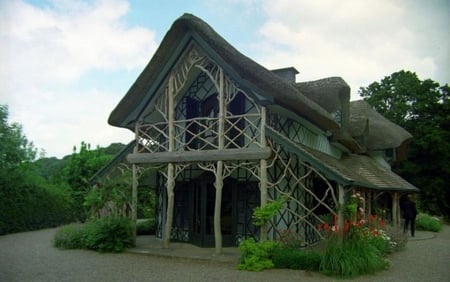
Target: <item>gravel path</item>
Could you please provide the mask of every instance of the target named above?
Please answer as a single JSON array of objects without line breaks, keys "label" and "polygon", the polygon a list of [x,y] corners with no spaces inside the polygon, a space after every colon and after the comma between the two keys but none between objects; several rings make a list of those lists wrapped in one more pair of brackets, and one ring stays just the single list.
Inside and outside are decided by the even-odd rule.
[{"label": "gravel path", "polygon": [[[93,251],[75,250],[60,250],[52,247],[51,242],[56,229],[43,230],[0,236],[0,281],[278,281],[330,281],[330,278],[317,273],[289,270],[272,270],[256,273],[241,271],[237,271],[233,265],[222,263],[164,258],[126,253],[118,254],[99,254]],[[390,256],[391,264],[391,269],[381,272],[374,276],[363,276],[351,281],[450,281],[450,226],[445,226],[443,231],[437,234],[434,239],[410,241],[406,249]]]}]

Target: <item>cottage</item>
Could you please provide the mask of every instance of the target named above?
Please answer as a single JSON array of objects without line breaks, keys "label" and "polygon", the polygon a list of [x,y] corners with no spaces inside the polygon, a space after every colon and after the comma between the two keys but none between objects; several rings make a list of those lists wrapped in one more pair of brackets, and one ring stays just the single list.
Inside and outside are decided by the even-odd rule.
[{"label": "cottage", "polygon": [[[404,156],[406,147],[413,136],[377,113],[364,101],[350,102],[350,88],[341,77],[333,77],[311,82],[296,83],[297,70],[292,67],[270,71],[239,52],[202,20],[190,14],[185,14],[174,22],[151,60],[109,117],[109,124],[131,130],[135,133],[135,138],[116,159],[96,175],[94,181],[100,181],[112,167],[132,167],[133,215],[136,219],[136,192],[140,182],[155,188],[157,197],[156,222],[156,236],[162,239],[164,247],[168,247],[171,240],[189,242],[202,246],[215,246],[217,254],[221,252],[223,246],[234,246],[243,238],[277,239],[285,231],[293,232],[306,246],[318,242],[322,237],[316,227],[336,215],[342,216],[338,207],[344,203],[350,191],[357,189],[368,198],[366,210],[373,211],[380,199],[390,213],[389,218],[397,225],[399,220],[398,201],[402,194],[418,190],[390,170],[390,163]],[[251,215],[255,207],[262,206],[282,196],[286,202],[267,226],[255,227]],[[139,173],[146,168],[152,168],[150,175]]]}]

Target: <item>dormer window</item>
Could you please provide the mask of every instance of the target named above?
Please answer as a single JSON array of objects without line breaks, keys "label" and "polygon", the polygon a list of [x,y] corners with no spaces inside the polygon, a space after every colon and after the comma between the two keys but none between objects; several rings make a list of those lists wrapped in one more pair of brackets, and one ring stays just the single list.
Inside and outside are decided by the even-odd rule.
[{"label": "dormer window", "polygon": [[395,148],[389,148],[384,151],[386,161],[391,162],[396,161],[396,152]]},{"label": "dormer window", "polygon": [[339,109],[337,110],[331,114],[334,121],[340,125],[341,127],[342,125],[342,118],[343,120],[342,111]]}]

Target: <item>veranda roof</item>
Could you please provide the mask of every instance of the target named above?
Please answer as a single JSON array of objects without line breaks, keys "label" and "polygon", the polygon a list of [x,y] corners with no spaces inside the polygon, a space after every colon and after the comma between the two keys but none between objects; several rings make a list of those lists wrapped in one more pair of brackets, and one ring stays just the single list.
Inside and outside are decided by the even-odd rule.
[{"label": "veranda roof", "polygon": [[268,136],[284,146],[287,150],[300,156],[305,161],[309,163],[328,178],[337,182],[344,186],[356,186],[378,190],[391,191],[405,191],[414,192],[419,191],[419,189],[376,161],[376,160],[367,155],[351,154],[343,155],[342,159],[337,159],[326,154],[303,145],[296,143],[272,130],[270,127],[266,131]]},{"label": "veranda roof", "polygon": [[259,102],[266,104],[277,104],[289,109],[311,122],[323,130],[331,130],[339,128],[338,124],[334,121],[329,113],[316,103],[304,96],[295,85],[278,76],[241,53],[231,45],[206,23],[192,14],[185,14],[175,21],[165,36],[153,57],[123,98],[112,112],[108,121],[111,125],[133,129],[134,125],[140,114],[156,93],[149,93],[151,86],[161,82],[161,73],[167,70],[167,65],[173,64],[175,53],[180,52],[179,45],[183,42],[196,41],[212,59],[217,62],[245,88],[254,93],[256,97],[262,97]]},{"label": "veranda roof", "polygon": [[133,140],[130,142],[119,152],[104,166],[99,170],[89,179],[89,184],[93,185],[103,177],[109,173],[117,166],[122,162],[126,161],[126,156],[131,153],[132,153],[136,143],[136,140]]}]

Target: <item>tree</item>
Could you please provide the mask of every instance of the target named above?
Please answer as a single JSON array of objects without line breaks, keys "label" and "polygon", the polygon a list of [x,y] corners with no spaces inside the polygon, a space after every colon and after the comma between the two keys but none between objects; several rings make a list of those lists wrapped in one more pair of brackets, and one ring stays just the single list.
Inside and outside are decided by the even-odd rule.
[{"label": "tree", "polygon": [[450,116],[449,89],[448,85],[441,86],[436,82],[430,79],[420,80],[414,72],[401,70],[383,78],[380,82],[374,82],[367,87],[361,87],[359,93],[376,110],[387,118],[408,130],[414,137],[409,147],[408,160],[394,164],[393,170],[402,176],[420,189],[420,206],[423,211],[450,216],[450,188],[447,183],[450,172],[450,148],[449,144],[450,136]]},{"label": "tree", "polygon": [[85,198],[90,188],[89,179],[101,168],[108,162],[111,160],[112,156],[104,153],[102,149],[98,147],[97,149],[91,150],[89,144],[82,142],[78,154],[75,146],[73,152],[62,172],[62,181],[66,181],[71,188],[72,197],[74,200],[79,220],[84,221],[87,214],[87,210],[84,206]]},{"label": "tree", "polygon": [[21,125],[16,123],[8,124],[8,116],[9,114],[7,105],[0,105],[0,173],[6,173],[5,177],[7,177],[7,173],[18,167],[25,162],[30,162],[35,159],[37,151],[34,147],[32,142],[29,142],[23,133]]},{"label": "tree", "polygon": [[20,125],[16,123],[8,124],[8,107],[5,105],[0,105],[0,235],[8,233],[35,229],[39,228],[55,226],[72,220],[71,205],[71,200],[65,192],[57,187],[48,185],[43,177],[38,174],[34,161],[37,152],[32,143],[28,141],[26,137],[23,133]]}]

